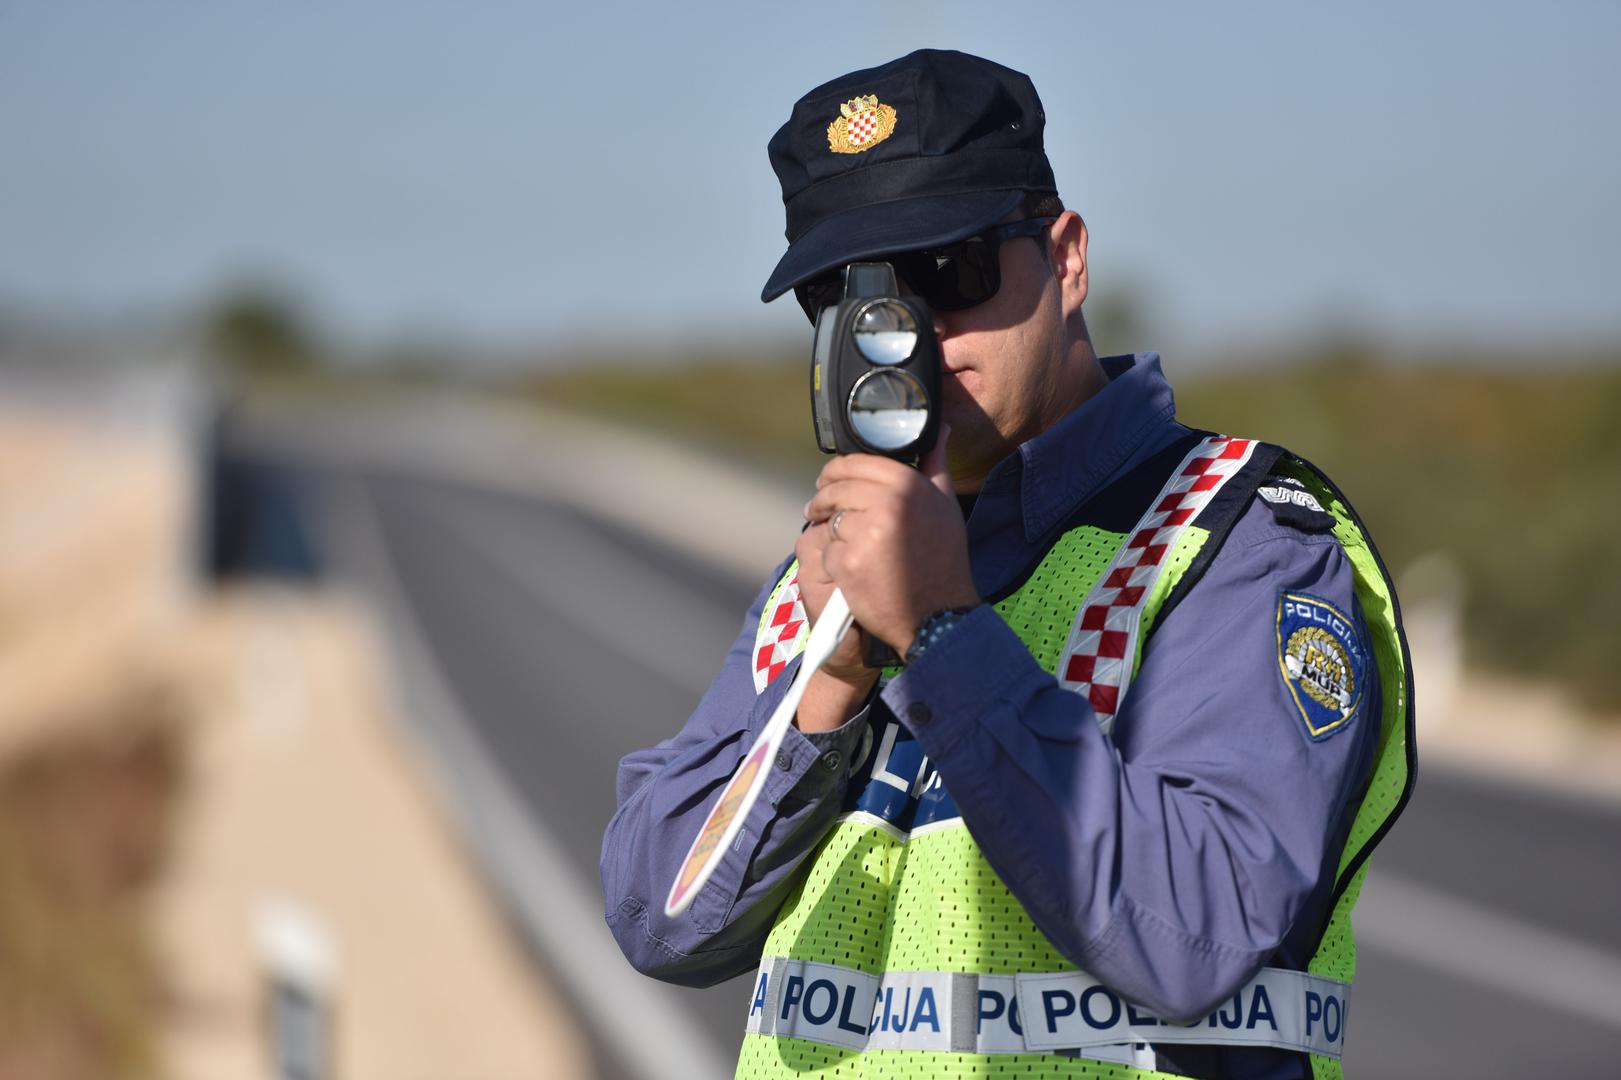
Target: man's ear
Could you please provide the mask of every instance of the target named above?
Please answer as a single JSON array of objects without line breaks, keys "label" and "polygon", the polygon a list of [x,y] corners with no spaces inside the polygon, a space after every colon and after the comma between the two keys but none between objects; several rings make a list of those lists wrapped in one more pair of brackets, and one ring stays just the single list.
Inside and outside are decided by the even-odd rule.
[{"label": "man's ear", "polygon": [[1052,225],[1048,234],[1050,262],[1060,287],[1062,312],[1066,320],[1079,311],[1086,298],[1089,288],[1087,255],[1088,233],[1083,219],[1076,212],[1066,210]]}]

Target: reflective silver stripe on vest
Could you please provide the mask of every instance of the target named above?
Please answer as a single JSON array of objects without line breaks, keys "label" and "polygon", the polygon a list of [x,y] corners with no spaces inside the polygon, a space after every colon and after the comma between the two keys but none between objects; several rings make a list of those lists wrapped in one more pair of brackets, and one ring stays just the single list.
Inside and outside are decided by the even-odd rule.
[{"label": "reflective silver stripe on vest", "polygon": [[1348,1010],[1350,984],[1297,972],[1268,968],[1207,1017],[1187,1025],[1160,1021],[1081,971],[1000,976],[928,971],[889,972],[881,977],[834,965],[766,957],[760,967],[746,1025],[748,1033],[809,1040],[853,1050],[905,1050],[992,1054],[1084,1052],[1084,1057],[1130,1061],[1130,1043],[1259,1046],[1341,1057]]}]

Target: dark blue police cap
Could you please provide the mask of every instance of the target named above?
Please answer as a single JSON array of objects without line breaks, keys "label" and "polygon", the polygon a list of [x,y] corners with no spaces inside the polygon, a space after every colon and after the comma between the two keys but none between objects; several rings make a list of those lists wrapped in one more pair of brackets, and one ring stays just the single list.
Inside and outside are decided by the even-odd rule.
[{"label": "dark blue police cap", "polygon": [[954,242],[994,225],[1018,205],[1025,192],[1057,190],[1043,146],[1044,110],[1028,76],[981,58],[955,51],[920,50],[881,66],[852,73],[816,87],[796,103],[789,119],[770,140],[767,150],[783,191],[789,247],[761,292],[764,302],[845,262]]}]

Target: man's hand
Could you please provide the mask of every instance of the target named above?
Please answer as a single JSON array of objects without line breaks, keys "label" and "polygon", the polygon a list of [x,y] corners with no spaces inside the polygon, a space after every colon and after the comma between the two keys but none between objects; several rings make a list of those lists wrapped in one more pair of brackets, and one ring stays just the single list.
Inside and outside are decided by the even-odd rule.
[{"label": "man's hand", "polygon": [[[947,427],[942,426],[936,445],[916,470],[887,458],[869,455],[845,455],[828,464],[818,479],[818,491],[804,511],[809,522],[796,545],[801,599],[814,626],[835,586],[842,588],[858,624],[808,685],[795,721],[802,731],[827,731],[844,724],[863,706],[880,673],[864,665],[865,633],[874,633],[903,655],[922,620],[938,609],[979,603],[970,575],[964,527],[946,465]],[[832,536],[832,518],[842,510],[837,539]]]},{"label": "man's hand", "polygon": [[[817,611],[834,585],[842,589],[857,623],[904,655],[923,619],[941,608],[976,605],[980,600],[971,580],[964,523],[952,490],[945,454],[949,429],[943,426],[935,446],[916,470],[886,457],[846,454],[827,464],[818,478],[818,491],[804,511],[811,526],[802,534],[799,546],[801,595],[811,613],[807,576],[816,590]],[[848,674],[848,661],[860,662],[860,646],[852,634],[828,666]],[[840,514],[836,539],[833,535],[833,519]]]}]

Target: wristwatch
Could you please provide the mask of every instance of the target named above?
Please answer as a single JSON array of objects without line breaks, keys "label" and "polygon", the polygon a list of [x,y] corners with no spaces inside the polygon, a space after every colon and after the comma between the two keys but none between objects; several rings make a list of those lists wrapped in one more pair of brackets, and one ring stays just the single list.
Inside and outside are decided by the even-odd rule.
[{"label": "wristwatch", "polygon": [[917,660],[925,650],[945,636],[953,627],[976,608],[973,606],[940,609],[926,617],[919,626],[912,642],[908,648],[904,657],[904,662],[909,664]]}]

